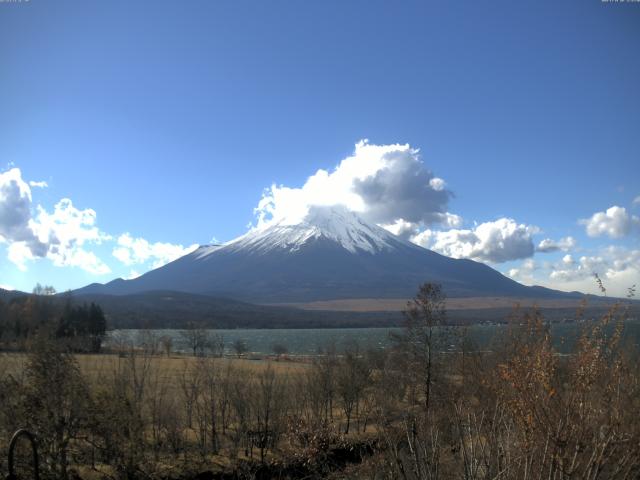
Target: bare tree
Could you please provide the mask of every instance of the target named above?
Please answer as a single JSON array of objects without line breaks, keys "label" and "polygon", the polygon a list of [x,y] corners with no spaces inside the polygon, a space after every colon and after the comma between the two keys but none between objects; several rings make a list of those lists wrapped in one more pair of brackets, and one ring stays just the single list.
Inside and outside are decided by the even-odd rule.
[{"label": "bare tree", "polygon": [[421,285],[416,296],[412,301],[408,302],[407,309],[403,312],[406,320],[404,332],[396,338],[400,341],[410,363],[409,373],[417,376],[422,387],[423,404],[426,412],[429,410],[432,393],[432,387],[435,375],[434,368],[434,363],[437,352],[437,346],[441,344],[442,332],[437,330],[446,324],[445,296],[439,284],[427,283]]},{"label": "bare tree", "polygon": [[352,416],[354,412],[358,413],[362,396],[370,380],[371,371],[369,366],[364,357],[360,355],[359,347],[357,343],[353,343],[348,345],[342,358],[337,367],[336,376],[337,390],[346,420],[345,434],[349,433]]},{"label": "bare tree", "polygon": [[186,424],[187,428],[191,429],[193,425],[193,415],[195,406],[200,390],[200,376],[197,368],[197,364],[186,363],[179,378],[179,387],[182,394],[186,417]]},{"label": "bare tree", "polygon": [[209,349],[211,341],[209,334],[207,330],[198,326],[191,322],[187,324],[187,328],[180,331],[180,335],[188,347],[192,352],[194,356],[203,356],[208,348]]},{"label": "bare tree", "polygon": [[232,347],[238,358],[239,358],[243,355],[248,351],[248,347],[247,342],[243,339],[238,339],[233,342]]},{"label": "bare tree", "polygon": [[172,352],[173,344],[173,340],[171,336],[167,335],[164,335],[159,338],[159,342],[163,351],[166,355],[168,357],[170,357]]},{"label": "bare tree", "polygon": [[41,442],[41,452],[46,460],[46,464],[56,478],[68,479],[69,451],[72,443],[87,426],[90,406],[90,394],[75,360],[70,354],[61,352],[53,344],[42,341],[37,343],[34,351],[30,354],[26,369],[26,382],[23,399],[25,413],[28,424],[37,435]]},{"label": "bare tree", "polygon": [[136,337],[136,344],[142,349],[145,354],[151,355],[155,355],[158,351],[160,342],[158,337],[156,333],[148,329],[138,330]]},{"label": "bare tree", "polygon": [[288,349],[284,344],[277,343],[272,346],[272,350],[275,355],[276,355],[278,360],[279,360],[282,356],[287,354],[289,350]]},{"label": "bare tree", "polygon": [[257,375],[257,383],[253,386],[252,405],[252,410],[254,417],[254,427],[251,433],[253,442],[260,450],[260,458],[263,463],[267,449],[274,447],[283,426],[282,421],[287,409],[285,398],[285,392],[287,388],[287,379],[277,373],[269,366]]}]

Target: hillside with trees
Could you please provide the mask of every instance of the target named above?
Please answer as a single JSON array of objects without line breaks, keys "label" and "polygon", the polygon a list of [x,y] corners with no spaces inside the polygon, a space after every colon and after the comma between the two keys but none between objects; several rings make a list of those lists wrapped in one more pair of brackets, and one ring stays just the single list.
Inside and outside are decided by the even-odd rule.
[{"label": "hillside with trees", "polygon": [[0,346],[6,350],[22,350],[37,337],[64,343],[71,351],[84,352],[99,352],[107,329],[106,318],[100,306],[94,302],[84,303],[76,303],[70,295],[55,296],[55,291],[50,287],[42,287],[37,285],[32,295],[15,295],[4,301],[0,298]]}]

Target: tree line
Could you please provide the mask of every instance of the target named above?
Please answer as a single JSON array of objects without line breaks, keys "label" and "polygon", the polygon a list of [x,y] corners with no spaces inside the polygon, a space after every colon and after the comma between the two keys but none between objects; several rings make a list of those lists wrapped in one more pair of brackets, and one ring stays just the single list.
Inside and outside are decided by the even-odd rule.
[{"label": "tree line", "polygon": [[81,352],[99,352],[106,333],[107,326],[105,316],[100,306],[92,302],[88,304],[76,304],[70,295],[56,296],[54,288],[37,285],[33,294],[12,298],[5,302],[0,299],[0,347],[9,350],[22,350],[26,348],[27,344],[39,336],[57,340],[74,351]]}]

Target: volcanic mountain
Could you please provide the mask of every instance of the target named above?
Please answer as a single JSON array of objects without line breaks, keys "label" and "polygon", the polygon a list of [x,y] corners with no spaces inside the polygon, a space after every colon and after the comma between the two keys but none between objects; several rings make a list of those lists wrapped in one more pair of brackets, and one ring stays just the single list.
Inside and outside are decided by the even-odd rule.
[{"label": "volcanic mountain", "polygon": [[464,259],[452,259],[406,241],[375,225],[366,223],[356,214],[340,207],[313,207],[302,221],[295,223],[283,221],[252,230],[240,237],[221,246],[204,246],[164,266],[131,280],[118,279],[106,284],[92,284],[75,292],[82,294],[104,294],[121,295],[162,290],[221,296],[259,303],[308,302],[322,300],[360,298],[411,298],[419,285],[427,281],[441,283],[448,297],[485,297],[492,296],[513,297],[558,298],[570,295],[540,287],[525,287],[484,264]]}]

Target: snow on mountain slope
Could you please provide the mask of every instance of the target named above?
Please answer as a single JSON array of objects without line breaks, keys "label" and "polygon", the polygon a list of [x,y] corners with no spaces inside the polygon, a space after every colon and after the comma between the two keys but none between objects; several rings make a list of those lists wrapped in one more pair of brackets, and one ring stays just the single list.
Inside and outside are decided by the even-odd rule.
[{"label": "snow on mountain slope", "polygon": [[324,239],[334,242],[351,253],[366,252],[373,254],[380,251],[397,249],[399,244],[407,243],[380,227],[363,222],[357,215],[342,207],[312,207],[308,214],[300,223],[290,224],[285,220],[261,229],[255,229],[242,236],[228,243],[223,247],[231,251],[248,250],[263,253],[267,253],[274,250],[286,250],[292,252],[300,250],[302,246],[313,240]]},{"label": "snow on mountain slope", "polygon": [[258,303],[298,302],[352,298],[411,298],[421,283],[432,281],[441,283],[448,296],[540,296],[561,294],[553,291],[541,292],[513,281],[486,265],[468,260],[452,259],[405,241],[378,226],[367,224],[355,214],[339,207],[313,207],[302,221],[294,222],[283,221],[253,229],[246,234],[221,246],[205,246],[175,261],[132,280],[117,280],[104,285],[90,285],[78,293],[128,294],[156,290],[172,290],[190,293],[218,295]]}]

